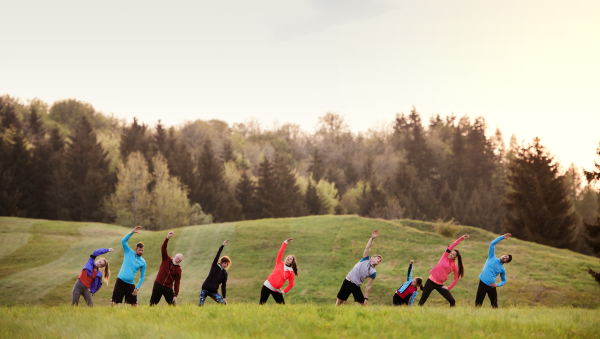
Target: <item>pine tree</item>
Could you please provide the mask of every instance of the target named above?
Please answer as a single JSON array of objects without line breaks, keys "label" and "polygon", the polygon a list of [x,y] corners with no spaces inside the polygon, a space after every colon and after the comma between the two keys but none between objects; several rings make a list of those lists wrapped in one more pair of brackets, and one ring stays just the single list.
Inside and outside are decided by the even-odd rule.
[{"label": "pine tree", "polygon": [[323,208],[323,203],[322,199],[318,196],[316,187],[312,185],[312,181],[309,178],[304,201],[309,215],[315,215],[320,214]]},{"label": "pine tree", "polygon": [[555,247],[564,248],[572,245],[576,220],[575,213],[564,182],[565,178],[559,172],[559,165],[540,142],[540,138],[534,138],[532,145],[519,149],[514,159],[509,165],[508,183],[512,191],[506,194],[506,207],[508,211],[505,221],[505,228],[515,236],[524,240],[533,241]]},{"label": "pine tree", "polygon": [[259,167],[259,175],[258,184],[256,190],[256,195],[257,211],[260,218],[271,218],[275,217],[275,208],[277,203],[275,199],[276,181],[274,170],[267,156],[265,156]]},{"label": "pine tree", "polygon": [[431,151],[426,143],[425,136],[425,132],[422,126],[421,119],[419,114],[414,106],[408,118],[408,122],[410,129],[410,136],[406,142],[406,146],[407,156],[406,154],[407,163],[413,166],[417,171],[417,175],[421,178],[431,178],[435,173],[435,160]]},{"label": "pine tree", "polygon": [[14,124],[11,129],[12,139],[9,158],[9,170],[12,175],[12,184],[9,190],[11,196],[15,199],[17,208],[17,216],[26,217],[31,205],[32,193],[34,193],[34,188],[31,181],[32,174],[32,164],[31,153],[28,147],[26,137],[19,124]]},{"label": "pine tree", "polygon": [[[585,241],[588,246],[596,256],[600,256],[600,214],[597,214],[596,226],[584,221]],[[595,170],[588,171],[584,169],[584,174],[589,184],[591,184],[600,181],[600,163],[594,161]],[[596,149],[596,153],[600,158],[600,146]],[[595,272],[598,274],[594,277],[600,277],[600,272]]]},{"label": "pine tree", "polygon": [[104,200],[111,192],[114,180],[109,171],[109,165],[108,154],[97,140],[96,135],[87,119],[83,117],[75,129],[74,135],[70,136],[71,143],[65,153],[65,165],[70,174],[69,179],[72,188],[70,196],[68,200],[71,220],[78,221],[102,221],[105,214],[103,208]]},{"label": "pine tree", "polygon": [[69,178],[71,175],[66,166],[64,157],[65,149],[65,141],[61,135],[57,127],[51,131],[48,143],[50,151],[50,157],[47,164],[49,179],[45,202],[48,219],[59,220],[71,220],[69,211],[70,205],[69,197],[72,189],[72,184]]},{"label": "pine tree", "polygon": [[312,175],[313,180],[315,180],[315,182],[319,182],[325,175],[325,169],[322,158],[319,154],[318,149],[315,146],[313,154],[313,159],[310,166],[308,170]]},{"label": "pine tree", "polygon": [[225,140],[223,147],[222,159],[223,163],[227,163],[227,162],[235,160],[232,147],[231,142],[228,138],[227,140]]},{"label": "pine tree", "polygon": [[125,162],[128,158],[130,153],[139,152],[144,156],[147,162],[149,161],[150,152],[150,141],[147,135],[147,126],[144,124],[138,124],[137,118],[134,117],[132,125],[129,128],[125,127],[121,135],[120,150],[120,159]]},{"label": "pine tree", "polygon": [[10,151],[9,146],[0,135],[0,215],[5,216],[10,216],[17,215],[18,208],[17,204],[20,198],[19,192],[14,192],[14,180],[12,168],[10,166]]},{"label": "pine tree", "polygon": [[45,136],[45,129],[43,123],[40,119],[36,109],[33,104],[31,107],[31,113],[29,117],[27,125],[27,129],[30,141],[34,144],[40,144],[43,140]]},{"label": "pine tree", "polygon": [[255,201],[255,191],[256,189],[255,184],[247,173],[247,171],[243,171],[239,182],[236,187],[236,198],[242,207],[242,212],[245,220],[251,220],[255,219],[259,217],[256,210]]},{"label": "pine tree", "polygon": [[164,157],[168,159],[170,154],[169,154],[171,150],[170,146],[168,142],[168,137],[167,132],[164,128],[160,120],[159,120],[157,125],[155,134],[152,137],[152,153],[155,157],[159,153],[163,155]]},{"label": "pine tree", "polygon": [[273,196],[275,204],[274,205],[274,217],[291,217],[300,216],[303,214],[304,206],[300,189],[296,182],[296,178],[294,173],[287,164],[285,158],[280,154],[276,154],[274,164],[274,171],[276,182],[275,188]]}]

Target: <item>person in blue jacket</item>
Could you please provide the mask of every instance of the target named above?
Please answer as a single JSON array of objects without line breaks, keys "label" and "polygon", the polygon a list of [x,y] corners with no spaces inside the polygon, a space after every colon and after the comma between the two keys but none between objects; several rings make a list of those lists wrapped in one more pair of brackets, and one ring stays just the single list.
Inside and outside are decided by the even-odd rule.
[{"label": "person in blue jacket", "polygon": [[[72,306],[77,306],[80,298],[82,294],[86,302],[89,307],[93,307],[92,295],[98,291],[101,287],[104,280],[105,284],[109,284],[110,274],[109,264],[106,258],[101,257],[96,260],[97,257],[103,254],[115,251],[111,248],[99,248],[92,253],[86,264],[85,264],[76,281],[72,291]],[[104,268],[104,277],[99,269]]]},{"label": "person in blue jacket", "polygon": [[[480,281],[475,300],[476,307],[481,306],[486,295],[486,293],[489,297],[493,308],[497,308],[498,304],[496,287],[502,286],[506,284],[506,273],[504,265],[512,261],[512,255],[508,254],[504,254],[500,258],[496,258],[495,251],[495,245],[504,239],[506,239],[512,235],[508,233],[492,241],[490,244],[487,260],[479,277]],[[501,275],[501,283],[496,283],[497,275]]]},{"label": "person in blue jacket", "polygon": [[421,277],[412,278],[412,271],[414,260],[411,260],[409,265],[407,277],[407,281],[394,293],[393,300],[393,306],[399,306],[405,304],[411,307],[414,300],[418,293],[417,290],[419,289],[423,290],[422,279]]},{"label": "person in blue jacket", "polygon": [[[111,306],[121,303],[125,297],[125,302],[134,306],[138,305],[137,294],[145,278],[146,264],[145,260],[142,257],[144,250],[144,244],[141,242],[137,243],[135,251],[130,248],[127,242],[134,233],[138,233],[142,226],[137,226],[122,239],[122,244],[124,252],[124,257],[122,265],[116,281],[111,299]],[[134,283],[135,276],[139,270],[140,272],[140,278],[137,287]]]}]

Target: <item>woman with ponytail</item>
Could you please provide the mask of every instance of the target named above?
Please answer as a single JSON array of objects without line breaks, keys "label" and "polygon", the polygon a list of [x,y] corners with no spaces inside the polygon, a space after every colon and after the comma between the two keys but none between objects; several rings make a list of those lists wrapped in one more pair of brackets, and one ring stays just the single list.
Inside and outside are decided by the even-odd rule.
[{"label": "woman with ponytail", "polygon": [[[270,295],[272,295],[275,301],[279,304],[285,304],[283,295],[291,290],[294,284],[294,276],[298,276],[297,262],[294,255],[288,255],[285,260],[285,262],[282,261],[284,251],[288,243],[294,239],[290,238],[284,241],[278,253],[274,270],[265,282],[261,290],[260,305],[266,303]],[[285,290],[281,290],[286,280],[290,280]]]},{"label": "woman with ponytail", "polygon": [[[88,306],[93,307],[92,295],[100,289],[103,281],[107,284],[109,284],[110,275],[109,264],[105,258],[101,257],[95,260],[99,255],[115,251],[111,248],[101,248],[94,251],[83,268],[74,286],[72,293],[72,305],[77,305],[82,294]],[[102,274],[100,269],[104,268],[104,277]]]},{"label": "woman with ponytail", "polygon": [[[422,306],[427,300],[430,294],[433,290],[437,290],[450,304],[451,307],[455,306],[455,300],[450,292],[450,291],[460,279],[464,277],[464,269],[461,256],[459,251],[454,249],[462,240],[469,238],[469,235],[464,235],[456,240],[456,241],[447,248],[437,265],[430,271],[430,275],[424,286],[423,294],[419,302],[419,306]],[[444,282],[448,279],[448,275],[452,272],[454,273],[454,280],[448,287],[444,286]],[[458,268],[455,263],[456,259],[458,259]]]}]

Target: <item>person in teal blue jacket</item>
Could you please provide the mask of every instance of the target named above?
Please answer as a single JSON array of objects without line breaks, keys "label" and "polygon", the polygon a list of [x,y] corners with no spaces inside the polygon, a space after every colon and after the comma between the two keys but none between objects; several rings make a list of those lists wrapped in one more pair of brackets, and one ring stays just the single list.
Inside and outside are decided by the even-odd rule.
[{"label": "person in teal blue jacket", "polygon": [[[116,281],[111,299],[111,306],[121,303],[125,297],[125,302],[134,306],[138,305],[137,298],[137,294],[145,278],[146,264],[145,260],[141,257],[144,251],[144,244],[141,242],[137,243],[135,251],[130,248],[128,244],[129,239],[134,233],[138,233],[142,226],[137,226],[122,239],[122,244],[124,252],[124,257],[122,265]],[[136,287],[134,280],[138,271],[140,271],[140,278]]]},{"label": "person in teal blue jacket", "polygon": [[409,265],[407,277],[407,281],[394,293],[393,300],[393,306],[399,306],[405,304],[411,307],[414,300],[418,293],[417,290],[419,289],[423,290],[422,278],[418,277],[413,279],[412,274],[412,269],[414,261],[412,259]]},{"label": "person in teal blue jacket", "polygon": [[[506,273],[504,265],[512,261],[512,255],[508,254],[504,254],[500,258],[496,258],[495,251],[495,245],[504,239],[506,239],[512,235],[509,233],[499,237],[491,242],[488,253],[488,257],[482,272],[479,277],[480,281],[476,296],[476,307],[481,306],[486,295],[486,293],[489,297],[493,308],[497,308],[498,304],[496,287],[502,286],[506,284]],[[501,283],[496,283],[497,275],[501,275]]]}]

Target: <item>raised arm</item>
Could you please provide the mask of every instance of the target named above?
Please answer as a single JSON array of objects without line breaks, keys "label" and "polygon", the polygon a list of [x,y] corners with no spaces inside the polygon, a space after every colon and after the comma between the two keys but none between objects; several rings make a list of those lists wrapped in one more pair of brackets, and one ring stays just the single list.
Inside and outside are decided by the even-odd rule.
[{"label": "raised arm", "polygon": [[213,267],[217,266],[218,260],[221,253],[224,247],[224,245],[221,245],[213,261],[212,266]]},{"label": "raised arm", "polygon": [[414,261],[412,260],[411,260],[409,265],[407,277],[407,281],[412,281],[412,269]]},{"label": "raised arm", "polygon": [[283,243],[279,251],[277,256],[276,263],[278,263],[282,261],[284,251],[288,243],[294,239],[292,238],[287,238]]},{"label": "raised arm", "polygon": [[374,239],[379,236],[378,231],[379,230],[374,230],[372,233],[371,237],[368,242],[364,252],[363,253],[363,258],[369,257],[370,253],[371,246]]},{"label": "raised arm", "polygon": [[162,260],[168,260],[169,256],[168,255],[168,243],[169,239],[176,233],[173,231],[172,231],[168,233],[168,234],[162,245],[161,250]]},{"label": "raised arm", "polygon": [[464,235],[460,237],[457,240],[449,246],[443,255],[443,257],[447,257],[450,252],[463,240],[470,237],[468,235]]},{"label": "raised arm", "polygon": [[128,243],[127,243],[130,237],[135,233],[139,233],[139,230],[143,227],[139,226],[136,226],[133,230],[128,233],[122,240],[122,246],[125,253],[132,252],[134,251],[129,247]]},{"label": "raised arm", "polygon": [[111,252],[112,249],[106,248],[100,248],[96,250],[95,250],[90,257],[93,259],[94,259],[98,256],[106,253]]},{"label": "raised arm", "polygon": [[505,236],[501,236],[491,241],[489,248],[488,255],[488,259],[495,258],[495,245],[505,238],[503,237]]}]

